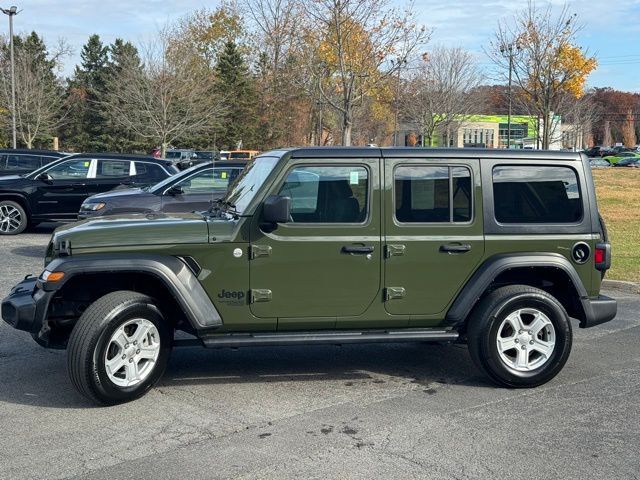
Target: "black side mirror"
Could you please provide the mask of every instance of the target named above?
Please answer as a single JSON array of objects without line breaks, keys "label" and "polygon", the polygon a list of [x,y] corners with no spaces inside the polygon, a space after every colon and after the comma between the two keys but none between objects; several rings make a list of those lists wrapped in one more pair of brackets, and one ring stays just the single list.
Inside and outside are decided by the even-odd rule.
[{"label": "black side mirror", "polygon": [[167,190],[166,194],[171,195],[171,196],[182,195],[184,192],[183,188],[179,186],[173,186]]},{"label": "black side mirror", "polygon": [[265,199],[263,207],[263,218],[264,222],[272,224],[287,223],[290,221],[291,204],[291,198],[289,197],[277,195],[272,195]]},{"label": "black side mirror", "polygon": [[51,183],[52,179],[52,178],[48,173],[44,172],[37,175],[36,180],[43,181],[47,183]]}]

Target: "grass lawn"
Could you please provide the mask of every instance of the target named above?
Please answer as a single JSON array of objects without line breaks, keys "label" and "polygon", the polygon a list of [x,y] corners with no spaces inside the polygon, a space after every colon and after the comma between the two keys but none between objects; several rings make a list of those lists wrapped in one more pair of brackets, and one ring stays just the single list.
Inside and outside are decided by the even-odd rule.
[{"label": "grass lawn", "polygon": [[594,178],[600,211],[606,223],[612,247],[613,265],[606,278],[613,279],[640,282],[640,169],[630,168],[610,168],[606,169],[594,169]]}]

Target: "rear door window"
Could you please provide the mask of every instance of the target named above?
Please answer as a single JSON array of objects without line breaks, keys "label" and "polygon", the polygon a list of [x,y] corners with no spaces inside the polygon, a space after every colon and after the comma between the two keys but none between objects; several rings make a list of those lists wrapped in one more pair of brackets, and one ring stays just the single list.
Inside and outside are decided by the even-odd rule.
[{"label": "rear door window", "polygon": [[495,215],[497,222],[505,224],[549,224],[576,223],[581,221],[583,215],[581,195],[576,172],[572,168],[561,166],[513,166],[501,165],[493,168],[493,188]]},{"label": "rear door window", "polygon": [[16,155],[9,154],[7,157],[7,162],[6,166],[7,170],[34,170],[41,167],[41,160],[40,156],[36,155],[22,155],[14,154]]},{"label": "rear door window", "polygon": [[128,177],[130,173],[130,161],[124,160],[105,160],[99,159],[97,165],[96,178],[100,179],[101,178]]},{"label": "rear door window", "polygon": [[471,171],[466,167],[457,166],[415,165],[397,167],[394,174],[395,215],[398,222],[405,223],[438,223],[469,222],[471,218],[472,197],[471,182]]}]

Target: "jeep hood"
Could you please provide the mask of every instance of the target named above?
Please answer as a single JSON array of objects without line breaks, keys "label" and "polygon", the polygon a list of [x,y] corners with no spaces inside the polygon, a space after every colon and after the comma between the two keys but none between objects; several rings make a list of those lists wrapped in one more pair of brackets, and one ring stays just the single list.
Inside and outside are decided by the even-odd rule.
[{"label": "jeep hood", "polygon": [[203,216],[198,214],[129,214],[100,217],[86,220],[60,227],[55,230],[52,239],[54,243],[63,240],[69,240],[72,250],[78,249],[102,247],[116,247],[208,243],[208,225]]}]

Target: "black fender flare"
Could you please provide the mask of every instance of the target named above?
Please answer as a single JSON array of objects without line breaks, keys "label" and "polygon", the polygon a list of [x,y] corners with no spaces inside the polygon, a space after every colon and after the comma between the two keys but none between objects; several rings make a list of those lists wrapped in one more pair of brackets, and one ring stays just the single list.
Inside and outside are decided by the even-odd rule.
[{"label": "black fender flare", "polygon": [[45,268],[49,271],[65,272],[62,280],[57,282],[40,282],[43,290],[48,291],[60,290],[74,276],[90,273],[145,273],[153,276],[162,282],[176,299],[187,319],[195,330],[216,328],[222,326],[222,318],[194,273],[185,262],[176,257],[165,255],[142,254],[138,255],[116,254],[111,255],[99,254],[88,254],[73,256],[65,256],[54,259]]},{"label": "black fender flare", "polygon": [[589,301],[587,292],[576,270],[567,258],[557,253],[511,253],[509,254],[499,254],[491,257],[479,266],[459,293],[445,316],[445,322],[447,326],[461,326],[477,302],[494,280],[502,273],[512,269],[521,268],[549,267],[561,270],[567,275],[577,292],[585,315],[588,316]]}]

